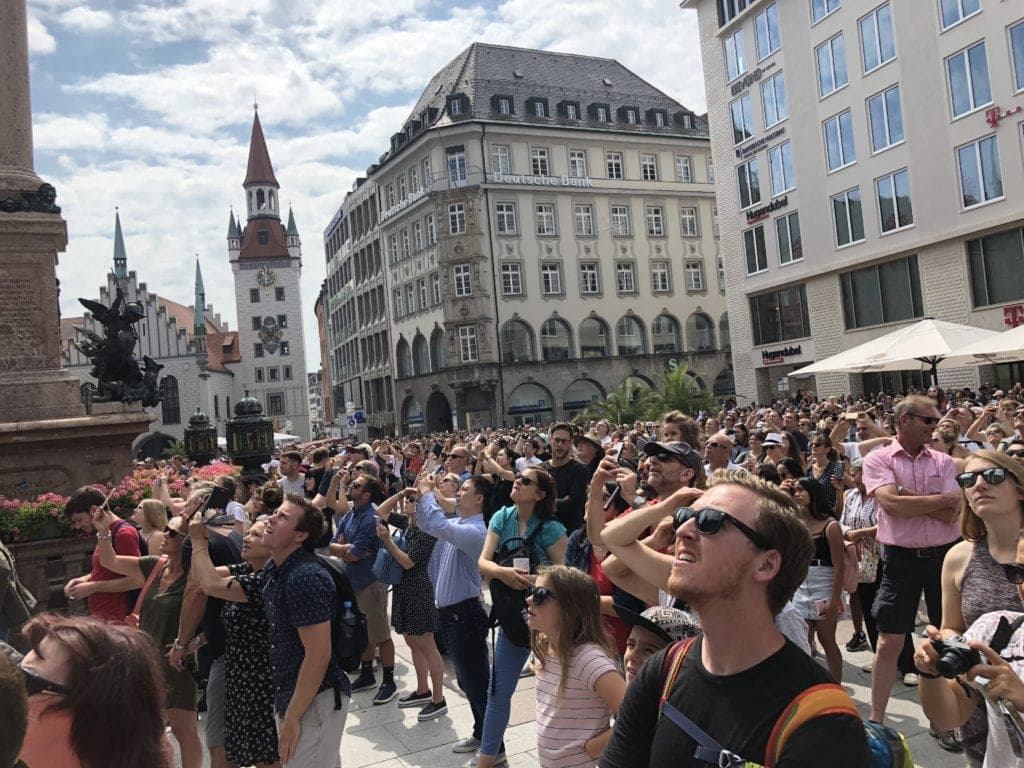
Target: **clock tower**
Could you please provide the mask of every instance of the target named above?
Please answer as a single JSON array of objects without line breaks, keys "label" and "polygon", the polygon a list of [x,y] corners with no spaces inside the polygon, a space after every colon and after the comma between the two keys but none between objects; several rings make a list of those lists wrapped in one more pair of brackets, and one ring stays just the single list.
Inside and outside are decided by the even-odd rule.
[{"label": "clock tower", "polygon": [[265,415],[277,420],[277,431],[288,432],[306,440],[310,437],[301,291],[301,244],[293,213],[289,210],[287,229],[282,223],[279,208],[279,185],[274,173],[257,111],[253,121],[244,188],[247,218],[243,227],[234,212],[230,211],[227,236],[229,257],[235,281],[237,324],[242,362],[237,371],[235,384],[236,402],[246,389],[262,403]]}]

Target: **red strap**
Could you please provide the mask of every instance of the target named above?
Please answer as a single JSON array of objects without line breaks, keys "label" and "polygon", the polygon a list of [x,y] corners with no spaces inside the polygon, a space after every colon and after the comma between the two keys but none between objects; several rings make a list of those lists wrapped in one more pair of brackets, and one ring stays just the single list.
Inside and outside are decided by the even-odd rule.
[{"label": "red strap", "polygon": [[153,582],[166,564],[168,556],[162,554],[158,559],[150,573],[138,597],[132,612],[137,619],[139,617],[143,601]]},{"label": "red strap", "polygon": [[662,664],[662,676],[663,682],[661,695],[659,701],[659,715],[665,703],[669,697],[676,681],[678,674],[687,654],[696,638],[691,637],[676,642],[669,646]]}]

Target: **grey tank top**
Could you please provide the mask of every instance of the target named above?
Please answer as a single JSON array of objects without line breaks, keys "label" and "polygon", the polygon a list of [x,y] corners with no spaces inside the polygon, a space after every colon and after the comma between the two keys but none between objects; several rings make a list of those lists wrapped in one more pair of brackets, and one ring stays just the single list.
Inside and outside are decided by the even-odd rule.
[{"label": "grey tank top", "polygon": [[996,563],[990,553],[985,538],[974,543],[971,556],[964,571],[961,583],[961,610],[967,628],[984,614],[992,611],[1003,610],[1019,611],[1021,602],[1017,587],[1007,580],[1000,564]]}]

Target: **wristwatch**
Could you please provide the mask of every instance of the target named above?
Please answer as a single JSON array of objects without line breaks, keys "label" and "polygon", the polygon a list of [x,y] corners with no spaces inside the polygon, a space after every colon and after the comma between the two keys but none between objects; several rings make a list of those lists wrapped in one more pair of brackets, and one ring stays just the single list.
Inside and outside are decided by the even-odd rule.
[{"label": "wristwatch", "polygon": [[110,540],[112,535],[108,532],[105,534],[98,532],[95,535],[98,540]]},{"label": "wristwatch", "polygon": [[183,651],[187,649],[187,644],[183,645],[179,642],[177,636],[172,643],[172,648],[175,650]]}]

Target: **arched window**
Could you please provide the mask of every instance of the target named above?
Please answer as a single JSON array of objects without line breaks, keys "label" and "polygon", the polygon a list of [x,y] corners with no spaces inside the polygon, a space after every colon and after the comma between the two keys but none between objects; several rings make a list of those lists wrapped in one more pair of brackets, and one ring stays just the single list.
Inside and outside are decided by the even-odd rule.
[{"label": "arched window", "polygon": [[266,208],[265,190],[259,188],[256,193],[257,210],[262,210]]},{"label": "arched window", "polygon": [[502,326],[501,333],[502,357],[503,362],[508,363],[526,362],[535,360],[533,334],[532,329],[524,321],[512,319],[508,321]]},{"label": "arched window", "polygon": [[254,199],[253,192],[251,189],[248,193],[248,206],[250,211],[254,211]]},{"label": "arched window", "polygon": [[630,355],[645,354],[647,350],[643,327],[637,319],[626,314],[618,322],[616,327],[617,355]]},{"label": "arched window", "polygon": [[568,360],[572,356],[571,335],[569,327],[563,320],[555,318],[548,318],[541,327],[542,360]]},{"label": "arched window", "polygon": [[274,190],[269,190],[268,194],[269,198],[269,207],[273,210],[277,209],[276,195]]},{"label": "arched window", "polygon": [[422,375],[430,372],[430,363],[428,346],[424,336],[418,333],[414,339],[412,348],[413,356],[413,367],[415,375]]},{"label": "arched window", "polygon": [[723,313],[719,321],[719,337],[723,349],[731,349],[731,343],[728,314],[727,313]]},{"label": "arched window", "polygon": [[161,403],[162,407],[162,422],[165,424],[177,424],[181,423],[179,390],[177,378],[171,375],[162,377],[162,386],[163,394]]},{"label": "arched window", "polygon": [[715,350],[714,323],[705,313],[695,312],[688,317],[686,325],[686,342],[687,350],[691,352],[706,352]]},{"label": "arched window", "polygon": [[405,378],[412,375],[412,358],[408,342],[402,337],[398,343],[396,348],[397,378]]},{"label": "arched window", "polygon": [[431,336],[430,345],[431,369],[435,372],[442,370],[446,367],[446,348],[444,332],[439,328],[435,328]]},{"label": "arched window", "polygon": [[676,319],[666,314],[660,314],[654,320],[652,324],[653,348],[654,353],[675,353],[682,352],[679,323]]},{"label": "arched window", "polygon": [[579,330],[580,356],[584,358],[599,358],[611,356],[610,336],[607,324],[600,318],[591,317],[584,320],[580,323]]}]

